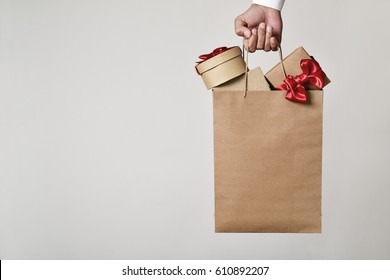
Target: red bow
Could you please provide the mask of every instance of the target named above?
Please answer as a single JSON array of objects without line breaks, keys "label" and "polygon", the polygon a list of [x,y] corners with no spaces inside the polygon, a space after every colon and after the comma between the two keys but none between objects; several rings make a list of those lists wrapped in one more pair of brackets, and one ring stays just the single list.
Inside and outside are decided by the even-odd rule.
[{"label": "red bow", "polygon": [[214,49],[214,51],[208,54],[203,54],[199,56],[200,59],[202,60],[196,63],[200,63],[203,62],[226,51],[232,48],[223,47],[221,47]]},{"label": "red bow", "polygon": [[294,77],[290,75],[284,80],[284,84],[277,86],[276,89],[283,90],[287,90],[286,97],[284,97],[288,100],[297,102],[306,103],[307,101],[307,95],[304,85],[312,85],[320,88],[324,88],[324,79],[325,75],[317,61],[316,62],[313,57],[312,59],[302,59],[300,65],[303,73]]}]

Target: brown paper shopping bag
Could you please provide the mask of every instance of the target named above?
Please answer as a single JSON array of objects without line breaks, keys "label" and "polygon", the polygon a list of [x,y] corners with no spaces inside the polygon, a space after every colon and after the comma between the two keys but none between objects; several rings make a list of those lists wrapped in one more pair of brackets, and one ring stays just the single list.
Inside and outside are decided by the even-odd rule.
[{"label": "brown paper shopping bag", "polygon": [[[323,90],[307,90],[308,102],[304,104],[285,100],[286,91],[268,90],[261,72],[249,71],[248,78],[248,91],[245,99],[242,88],[244,78],[241,76],[213,90],[215,184],[215,232],[256,232],[317,233],[321,232],[321,181],[322,159],[322,118]],[[299,70],[299,60],[308,56],[304,49],[300,48],[283,61],[288,74],[296,75]],[[283,82],[282,67],[275,67],[265,76],[273,87]],[[258,84],[265,84],[262,88],[258,89]]]}]

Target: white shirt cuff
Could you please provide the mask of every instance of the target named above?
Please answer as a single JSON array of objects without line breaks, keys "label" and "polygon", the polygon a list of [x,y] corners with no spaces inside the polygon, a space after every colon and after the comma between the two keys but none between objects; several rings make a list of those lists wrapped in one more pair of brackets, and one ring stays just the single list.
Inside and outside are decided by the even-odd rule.
[{"label": "white shirt cuff", "polygon": [[275,9],[281,11],[282,8],[284,4],[285,0],[253,0],[252,4],[256,4],[264,6]]}]

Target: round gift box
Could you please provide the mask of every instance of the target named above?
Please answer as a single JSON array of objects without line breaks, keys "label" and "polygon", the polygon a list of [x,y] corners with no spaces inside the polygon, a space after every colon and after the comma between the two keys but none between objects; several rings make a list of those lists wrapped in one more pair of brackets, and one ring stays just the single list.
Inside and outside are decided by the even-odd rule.
[{"label": "round gift box", "polygon": [[196,67],[204,82],[207,88],[210,89],[222,84],[232,79],[241,75],[246,72],[246,63],[242,57],[242,53],[240,48],[236,46],[216,56],[199,63]]}]

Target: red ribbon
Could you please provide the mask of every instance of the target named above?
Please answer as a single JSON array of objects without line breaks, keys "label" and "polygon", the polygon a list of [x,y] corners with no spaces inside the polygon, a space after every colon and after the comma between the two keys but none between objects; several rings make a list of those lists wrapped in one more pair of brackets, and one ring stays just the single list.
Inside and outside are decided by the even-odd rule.
[{"label": "red ribbon", "polygon": [[202,60],[196,63],[201,63],[205,61],[222,53],[232,48],[227,48],[225,45],[224,47],[220,47],[213,50],[214,51],[208,54],[203,54],[199,56],[199,60],[200,59]]},{"label": "red ribbon", "polygon": [[325,75],[317,61],[316,62],[312,56],[312,59],[302,59],[300,65],[303,73],[294,77],[288,75],[283,84],[276,87],[276,89],[283,90],[287,90],[285,98],[288,100],[303,103],[307,103],[307,94],[305,88],[308,85],[312,85],[320,88],[324,88],[324,81]]},{"label": "red ribbon", "polygon": [[[202,60],[197,62],[199,64],[205,61],[222,53],[232,48],[228,48],[225,46],[222,47],[220,47],[213,50],[214,51],[208,54],[203,54],[199,56],[199,60],[200,59]],[[196,72],[197,72],[199,76],[200,74],[197,68],[195,67]]]}]

